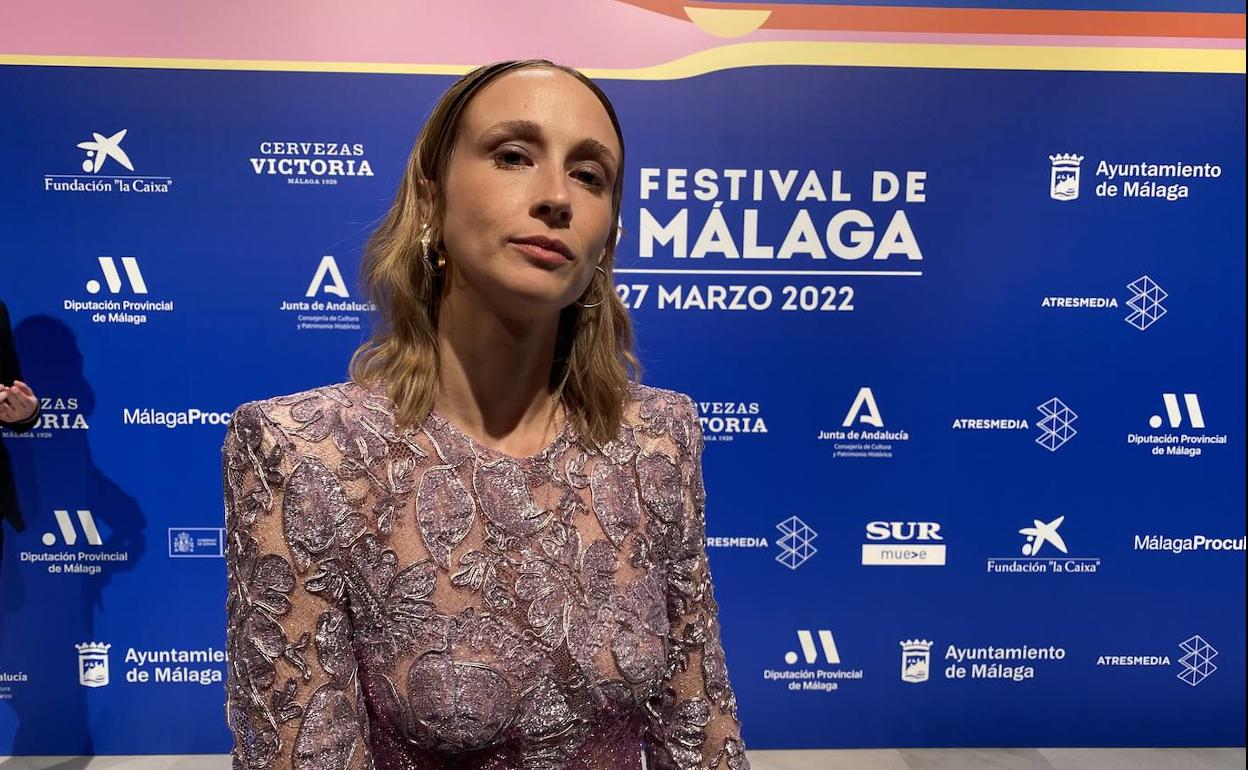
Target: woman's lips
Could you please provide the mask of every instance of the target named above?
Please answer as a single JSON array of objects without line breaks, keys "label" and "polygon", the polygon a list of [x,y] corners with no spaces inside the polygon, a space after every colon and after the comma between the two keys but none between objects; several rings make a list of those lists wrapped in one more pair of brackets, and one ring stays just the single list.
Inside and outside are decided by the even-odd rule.
[{"label": "woman's lips", "polygon": [[529,243],[519,243],[514,241],[510,243],[531,259],[545,265],[549,265],[556,266],[568,263],[570,260],[561,253]]}]

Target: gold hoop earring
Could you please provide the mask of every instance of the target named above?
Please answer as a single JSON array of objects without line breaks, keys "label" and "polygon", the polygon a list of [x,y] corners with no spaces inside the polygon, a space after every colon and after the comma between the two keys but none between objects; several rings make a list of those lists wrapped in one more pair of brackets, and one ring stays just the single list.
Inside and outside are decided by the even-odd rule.
[{"label": "gold hoop earring", "polygon": [[[575,304],[582,308],[592,308],[602,304],[605,300],[605,297],[603,300],[599,300],[597,303],[589,304],[588,305],[577,302]],[[597,265],[596,264],[595,269],[599,271],[603,274],[605,279],[607,277],[607,273],[604,269]]]},{"label": "gold hoop earring", "polygon": [[445,267],[446,262],[445,256],[439,253],[436,262],[430,258],[430,241],[429,228],[426,226],[422,231],[420,239],[422,257],[435,276],[441,275]]}]

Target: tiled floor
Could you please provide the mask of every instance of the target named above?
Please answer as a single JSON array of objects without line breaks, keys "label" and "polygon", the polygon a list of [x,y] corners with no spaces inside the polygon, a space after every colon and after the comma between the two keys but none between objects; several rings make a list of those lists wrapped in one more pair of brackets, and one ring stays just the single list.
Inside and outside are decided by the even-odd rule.
[{"label": "tiled floor", "polygon": [[[753,770],[1245,770],[1245,748],[1216,749],[921,749],[830,751],[749,751]],[[0,757],[0,770],[230,770],[229,757],[224,755],[184,755],[178,756],[37,757]]]}]

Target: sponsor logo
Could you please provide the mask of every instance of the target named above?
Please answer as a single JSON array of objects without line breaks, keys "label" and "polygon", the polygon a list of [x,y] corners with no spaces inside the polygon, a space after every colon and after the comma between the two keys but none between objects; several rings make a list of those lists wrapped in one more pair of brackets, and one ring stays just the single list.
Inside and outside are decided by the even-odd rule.
[{"label": "sponsor logo", "polygon": [[1060,516],[1048,522],[1036,519],[1031,526],[1020,529],[1019,533],[1025,537],[1021,550],[1023,556],[1011,558],[994,557],[987,559],[987,572],[992,573],[1066,573],[1093,574],[1098,571],[1102,560],[1098,557],[1080,557],[1070,556],[1068,547],[1059,530],[1066,517]]},{"label": "sponsor logo", "polygon": [[922,683],[929,680],[930,662],[930,652],[933,642],[926,640],[913,639],[902,641],[900,645],[902,649],[901,658],[901,678],[903,682],[912,683]]},{"label": "sponsor logo", "polygon": [[48,439],[67,431],[88,430],[89,426],[85,413],[80,409],[78,397],[68,396],[44,395],[39,397],[40,405],[40,414],[37,424],[29,431],[19,434],[9,433],[4,437],[8,441],[39,439]]},{"label": "sponsor logo", "polygon": [[744,434],[766,434],[768,430],[758,402],[712,401],[698,402],[699,416],[704,438],[707,442],[730,442],[736,440],[737,436]]},{"label": "sponsor logo", "polygon": [[12,700],[14,694],[13,685],[27,684],[29,680],[28,674],[24,671],[7,671],[0,669],[0,700]]},{"label": "sponsor logo", "polygon": [[1182,393],[1182,403],[1178,393],[1162,393],[1165,415],[1153,414],[1148,420],[1148,426],[1155,432],[1151,434],[1127,433],[1127,445],[1147,447],[1150,454],[1156,456],[1197,458],[1213,447],[1227,444],[1227,434],[1196,432],[1206,430],[1206,423],[1198,395],[1194,393]]},{"label": "sponsor logo", "polygon": [[206,411],[195,408],[175,411],[161,411],[150,408],[123,408],[122,419],[123,424],[129,426],[159,426],[171,429],[190,426],[228,425],[232,413],[227,411]]},{"label": "sponsor logo", "polygon": [[1144,275],[1129,284],[1128,289],[1133,293],[1127,303],[1132,312],[1124,319],[1130,324],[1141,331],[1145,330],[1162,317],[1168,311],[1161,304],[1169,295],[1148,276]]},{"label": "sponsor logo", "polygon": [[1026,430],[1030,428],[1030,424],[1026,418],[955,418],[951,427],[955,430]]},{"label": "sponsor logo", "polygon": [[[1035,443],[1054,453],[1072,439],[1078,432],[1073,423],[1078,419],[1078,415],[1058,397],[1054,397],[1035,408],[1042,415],[1034,424],[1036,430]],[[978,417],[957,417],[952,420],[951,429],[957,431],[1030,431],[1034,425],[1025,416],[980,416]]]},{"label": "sponsor logo", "polygon": [[1167,552],[1177,555],[1186,553],[1219,551],[1228,552],[1244,552],[1246,540],[1244,536],[1237,538],[1221,538],[1198,534],[1178,537],[1156,534],[1136,534],[1133,540],[1133,548],[1137,551],[1150,551]]},{"label": "sponsor logo", "polygon": [[707,536],[706,541],[708,547],[725,548],[766,548],[770,546],[766,537],[745,536]]},{"label": "sponsor logo", "polygon": [[361,177],[373,177],[374,173],[367,158],[362,143],[317,142],[293,141],[261,141],[258,146],[258,154],[248,159],[253,171],[258,176],[282,177],[288,185],[311,186],[335,186],[341,178]]},{"label": "sponsor logo", "polygon": [[[128,256],[119,258],[127,279],[129,292],[140,296],[148,292],[145,280],[135,257]],[[99,263],[110,294],[119,294],[126,288],[124,284],[113,257],[99,257]],[[99,293],[103,288],[98,280],[92,279],[87,281],[85,287],[88,293],[94,295]]]},{"label": "sponsor logo", "polygon": [[[1177,679],[1193,687],[1198,685],[1214,673],[1219,667],[1212,660],[1220,653],[1200,635],[1193,635],[1177,645],[1183,654],[1177,659],[1178,671],[1175,675]],[[1120,654],[1098,655],[1096,663],[1097,667],[1167,669],[1174,671],[1171,656],[1163,653],[1155,654]]]},{"label": "sponsor logo", "polygon": [[818,551],[813,545],[813,540],[817,537],[817,533],[808,525],[795,515],[775,526],[783,534],[776,542],[781,551],[775,558],[780,563],[791,569],[796,569],[808,561]]},{"label": "sponsor logo", "polygon": [[330,255],[324,255],[305,293],[305,297],[312,298],[324,293],[344,298],[349,297],[349,293],[344,281],[340,270],[334,257]]},{"label": "sponsor logo", "polygon": [[862,564],[873,566],[944,566],[946,562],[946,546],[940,533],[940,523],[932,522],[875,521],[866,524],[866,537],[869,542],[862,545]]},{"label": "sponsor logo", "polygon": [[109,650],[112,645],[98,642],[89,642],[75,645],[78,652],[78,664],[79,684],[86,687],[95,688],[107,686],[110,682],[109,669]]},{"label": "sponsor logo", "polygon": [[90,140],[78,142],[76,146],[85,153],[80,165],[82,174],[45,174],[43,188],[46,192],[148,194],[165,194],[171,191],[173,180],[169,175],[139,174],[127,151],[121,146],[129,130],[124,128],[108,136],[94,131]]},{"label": "sponsor logo", "polygon": [[1051,451],[1055,451],[1070,441],[1078,432],[1072,425],[1079,416],[1059,398],[1054,397],[1036,408],[1042,414],[1042,418],[1037,424],[1039,435],[1035,438],[1036,443]]},{"label": "sponsor logo", "polygon": [[[58,525],[63,543],[68,546],[75,546],[78,541],[78,534],[67,510],[55,510],[53,513]],[[92,546],[102,546],[102,541],[90,510],[77,510],[76,514],[87,543]],[[57,544],[56,534],[52,532],[45,532],[42,538],[43,545],[51,547]]]},{"label": "sponsor logo", "polygon": [[48,574],[97,576],[102,573],[105,565],[112,563],[129,563],[129,551],[103,551],[104,540],[100,533],[94,513],[86,509],[76,509],[72,518],[69,510],[53,510],[53,516],[59,529],[45,532],[40,540],[47,550],[40,552],[22,550],[19,554],[20,564],[45,564]]},{"label": "sponsor logo", "polygon": [[863,679],[863,670],[843,668],[839,650],[832,631],[825,629],[797,631],[799,649],[786,652],[783,658],[789,669],[764,669],[764,681],[786,682],[786,690],[798,691],[836,692],[843,682]]},{"label": "sponsor logo", "polygon": [[1181,680],[1194,688],[1214,673],[1218,667],[1213,663],[1213,659],[1220,653],[1199,635],[1194,635],[1178,645],[1184,654],[1179,660],[1179,664],[1182,670],[1177,676]]},{"label": "sponsor logo", "polygon": [[1071,201],[1079,198],[1080,184],[1080,166],[1085,156],[1067,153],[1048,156],[1051,164],[1050,173],[1050,198],[1059,201]]},{"label": "sponsor logo", "polygon": [[[295,313],[296,330],[313,332],[322,331],[360,331],[363,321],[360,313],[375,311],[376,307],[370,302],[355,302],[350,299],[350,294],[336,260],[332,255],[323,255],[301,300],[283,300],[278,309],[284,313]],[[340,297],[342,301],[323,299],[325,295]]]},{"label": "sponsor logo", "polygon": [[88,279],[84,285],[87,294],[93,297],[104,294],[103,298],[63,299],[63,310],[72,313],[88,313],[91,323],[104,324],[143,325],[149,321],[149,314],[174,312],[175,304],[171,299],[144,299],[149,293],[148,285],[137,258],[132,256],[119,257],[103,256],[97,258],[102,282],[97,278]]},{"label": "sponsor logo", "polygon": [[1097,667],[1137,667],[1170,666],[1171,662],[1169,656],[1161,655],[1100,655],[1097,660]]},{"label": "sponsor logo", "polygon": [[886,426],[871,388],[864,386],[859,389],[841,424],[841,430],[821,430],[816,437],[821,441],[834,441],[832,457],[837,458],[859,458],[888,459],[893,457],[896,442],[908,442],[909,434],[903,429],[894,429]]},{"label": "sponsor logo", "polygon": [[[1148,329],[1168,312],[1163,303],[1170,295],[1148,275],[1144,275],[1125,285],[1129,293],[1124,303],[1130,312],[1122,318],[1131,326],[1141,331]],[[1116,310],[1121,307],[1118,297],[1112,296],[1044,296],[1041,301],[1041,308],[1047,310],[1067,311],[1094,310]]]},{"label": "sponsor logo", "polygon": [[223,528],[168,528],[169,558],[224,558],[225,538]]},{"label": "sponsor logo", "polygon": [[1066,650],[1060,647],[1037,647],[1029,645],[1010,647],[965,647],[952,644],[946,649],[944,677],[949,680],[975,679],[986,680],[1000,680],[1019,683],[1036,678],[1040,663],[1065,660]]},{"label": "sponsor logo", "polygon": [[[185,684],[214,685],[224,682],[224,665],[227,659],[225,651],[213,648],[199,649],[186,649],[140,650],[130,646],[124,657],[124,681],[128,684]],[[109,656],[110,644],[93,642],[75,645],[78,651],[79,683],[87,687],[102,687],[110,685]]]},{"label": "sponsor logo", "polygon": [[[812,542],[818,534],[798,517],[792,516],[775,526],[781,533],[776,542],[779,552],[774,559],[793,571],[808,561],[817,551]],[[707,536],[706,541],[707,547],[719,548],[766,549],[770,546],[767,537],[747,536]]]},{"label": "sponsor logo", "polygon": [[1197,180],[1219,178],[1222,174],[1222,167],[1217,164],[1207,163],[1169,162],[1165,163],[1143,162],[1118,163],[1101,160],[1096,165],[1095,176],[1098,181],[1095,187],[1095,196],[1099,198],[1139,198],[1165,202],[1173,202],[1191,197],[1193,186],[1201,183]]}]

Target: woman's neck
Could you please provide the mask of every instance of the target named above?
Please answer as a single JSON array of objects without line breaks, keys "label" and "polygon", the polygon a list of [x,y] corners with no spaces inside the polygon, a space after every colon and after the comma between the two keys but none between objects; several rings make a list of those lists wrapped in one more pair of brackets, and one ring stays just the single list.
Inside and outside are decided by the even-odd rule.
[{"label": "woman's neck", "polygon": [[482,443],[510,454],[527,455],[539,450],[556,435],[564,417],[554,400],[550,380],[559,321],[558,313],[549,317],[519,320],[505,318],[461,291],[443,298],[439,311],[437,336],[440,356],[439,385],[433,408]]}]

